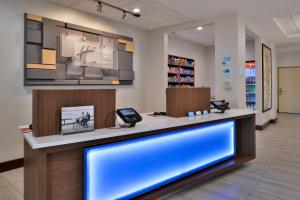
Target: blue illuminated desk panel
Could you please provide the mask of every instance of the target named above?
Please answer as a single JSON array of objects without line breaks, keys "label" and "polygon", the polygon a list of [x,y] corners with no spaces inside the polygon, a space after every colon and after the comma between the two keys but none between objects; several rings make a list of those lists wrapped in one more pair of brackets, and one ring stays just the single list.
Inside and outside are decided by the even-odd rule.
[{"label": "blue illuminated desk panel", "polygon": [[236,139],[235,120],[230,121],[218,122],[206,125],[202,125],[190,128],[134,139],[93,147],[85,148],[84,153],[84,194],[85,200],[100,200],[129,199],[133,198],[191,174],[236,156]]}]

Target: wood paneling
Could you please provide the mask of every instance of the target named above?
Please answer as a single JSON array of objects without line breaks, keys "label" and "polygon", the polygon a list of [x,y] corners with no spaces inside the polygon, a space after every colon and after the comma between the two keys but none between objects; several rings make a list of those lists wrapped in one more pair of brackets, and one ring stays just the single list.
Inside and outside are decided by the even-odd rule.
[{"label": "wood paneling", "polygon": [[24,138],[24,199],[27,200],[46,200],[47,188],[46,175],[47,177],[47,164],[46,160],[47,154],[43,153],[43,151],[37,150],[33,150]]},{"label": "wood paneling", "polygon": [[47,65],[55,65],[56,63],[56,50],[42,49],[42,64]]},{"label": "wood paneling", "polygon": [[56,68],[56,66],[55,65],[51,65],[37,64],[28,64],[27,63],[26,68],[31,69],[40,69],[51,70],[55,70]]},{"label": "wood paneling", "polygon": [[167,103],[166,101],[167,109],[167,114],[168,116],[177,117],[182,117],[187,116],[188,111],[189,112],[193,112],[197,111],[208,110],[210,113],[210,88],[167,88]]},{"label": "wood paneling", "polygon": [[105,128],[115,126],[116,93],[114,89],[106,90],[100,90],[94,89],[96,90],[33,90],[33,118],[32,122],[33,130],[33,135],[37,137],[51,135],[60,134],[60,125],[61,109],[62,107],[81,106],[94,105],[94,114],[95,118],[94,125],[95,129]]},{"label": "wood paneling", "polygon": [[255,156],[256,154],[256,150],[255,152],[256,147],[255,126],[255,114],[254,116],[246,118],[241,119],[236,121],[236,148],[237,156]]},{"label": "wood paneling", "polygon": [[133,53],[134,51],[134,45],[132,41],[130,41],[122,39],[118,39],[118,43],[126,45],[125,46],[125,51]]},{"label": "wood paneling", "polygon": [[48,155],[48,159],[47,160],[48,164],[47,171],[47,200],[83,200],[83,187],[84,189],[83,182],[83,153],[81,149],[74,149],[76,150],[71,150],[63,152],[59,152]]},{"label": "wood paneling", "polygon": [[119,85],[120,84],[119,80],[113,80],[112,83],[114,85]]},{"label": "wood paneling", "polygon": [[26,19],[34,21],[42,22],[43,18],[41,16],[30,14],[26,14]]},{"label": "wood paneling", "polygon": [[132,139],[183,129],[191,127],[217,123],[221,121],[236,120],[236,147],[237,155],[233,158],[220,163],[208,168],[192,174],[188,176],[137,197],[136,199],[147,199],[151,200],[160,199],[192,186],[213,177],[229,171],[255,158],[255,115],[242,116],[234,118],[217,120],[212,122],[207,122],[153,131],[139,133],[121,136],[78,143],[52,147],[43,149],[32,150],[26,140],[24,147],[25,168],[24,171],[25,183],[24,200],[79,200],[83,199],[84,188],[83,165],[83,150],[87,147],[95,146]]}]

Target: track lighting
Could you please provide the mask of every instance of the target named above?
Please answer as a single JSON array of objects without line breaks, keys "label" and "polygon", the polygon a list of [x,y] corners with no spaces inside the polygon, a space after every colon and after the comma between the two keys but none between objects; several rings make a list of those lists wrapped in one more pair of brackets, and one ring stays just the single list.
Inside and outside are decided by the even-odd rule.
[{"label": "track lighting", "polygon": [[122,19],[124,19],[122,20],[126,19],[127,15],[128,15],[126,11],[123,11]]},{"label": "track lighting", "polygon": [[102,2],[98,2],[97,9],[97,11],[101,13],[103,8],[103,3]]},{"label": "track lighting", "polygon": [[122,12],[123,13],[122,15],[122,19],[126,19],[126,18],[128,15],[129,14],[135,17],[141,17],[140,10],[141,9],[135,8],[133,12],[131,12],[127,10],[121,8],[105,2],[100,0],[93,0],[98,3],[97,7],[97,11],[101,13],[103,9],[103,6],[107,6],[113,8]]},{"label": "track lighting", "polygon": [[134,8],[133,11],[133,13],[140,13],[142,11],[138,8]]}]

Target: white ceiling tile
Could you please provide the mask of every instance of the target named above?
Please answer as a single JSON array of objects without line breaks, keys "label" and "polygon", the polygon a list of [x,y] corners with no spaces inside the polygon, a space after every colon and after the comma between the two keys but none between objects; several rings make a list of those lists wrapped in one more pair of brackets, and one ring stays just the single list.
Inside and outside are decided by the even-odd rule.
[{"label": "white ceiling tile", "polygon": [[142,18],[151,22],[156,23],[164,21],[165,21],[173,18],[168,15],[163,13],[158,12],[154,12],[156,13],[152,13],[147,15],[143,15]]},{"label": "white ceiling tile", "polygon": [[282,17],[276,17],[275,19],[279,24],[286,23],[292,23],[293,21],[291,16],[286,16]]},{"label": "white ceiling tile", "polygon": [[156,27],[157,25],[154,23],[150,22],[146,20],[144,20],[140,18],[132,18],[130,19],[125,21],[125,23],[138,27],[142,28],[143,29],[152,29]]},{"label": "white ceiling tile", "polygon": [[117,6],[122,6],[138,1],[136,0],[104,0],[104,2]]},{"label": "white ceiling tile", "polygon": [[71,8],[72,8],[84,11],[90,13],[94,14],[98,14],[97,9],[96,3],[92,1],[87,0],[83,0],[76,3],[71,6]]},{"label": "white ceiling tile", "polygon": [[[97,3],[94,2],[90,0],[83,0],[78,3],[74,4],[71,8],[77,9],[82,11],[90,13],[107,18],[119,21],[123,21],[122,19],[122,15],[123,13],[118,10],[105,6],[103,8],[101,13],[97,11]],[[128,15],[127,19],[131,18],[133,16]]]},{"label": "white ceiling tile", "polygon": [[299,32],[300,35],[300,21],[296,21],[295,23],[297,28]]},{"label": "white ceiling tile", "polygon": [[189,41],[200,44],[206,46],[213,46],[215,42],[214,35],[214,25],[212,24],[204,26],[203,25],[203,30],[200,31],[196,29],[196,27],[192,29],[176,32],[176,37]]},{"label": "white ceiling tile", "polygon": [[70,6],[73,5],[73,4],[78,2],[82,0],[48,0],[48,1],[62,5],[66,6]]},{"label": "white ceiling tile", "polygon": [[295,24],[293,22],[291,23],[281,23],[280,25],[282,29],[286,32],[286,34],[291,36],[297,34],[299,34],[299,32]]},{"label": "white ceiling tile", "polygon": [[143,15],[155,12],[157,10],[148,3],[143,1],[135,1],[135,2],[128,4],[127,4],[121,7],[124,9],[133,12],[131,11],[135,8],[137,8],[141,9],[141,15]]},{"label": "white ceiling tile", "polygon": [[300,23],[300,14],[296,15],[292,15],[293,21],[298,23],[299,21]]}]

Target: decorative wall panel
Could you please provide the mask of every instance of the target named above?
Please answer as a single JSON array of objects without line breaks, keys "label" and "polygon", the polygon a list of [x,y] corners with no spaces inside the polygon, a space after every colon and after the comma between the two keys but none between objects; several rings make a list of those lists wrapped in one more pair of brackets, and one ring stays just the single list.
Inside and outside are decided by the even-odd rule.
[{"label": "decorative wall panel", "polygon": [[47,18],[30,14],[25,14],[25,54],[24,58],[25,74],[25,85],[93,85],[103,84],[108,85],[132,85],[134,80],[133,59],[134,46],[132,38],[92,29]]},{"label": "decorative wall panel", "polygon": [[272,108],[272,58],[271,49],[267,46],[263,44],[262,47],[262,52],[263,56],[262,61],[262,71],[263,69],[262,75],[263,81],[262,79],[263,86],[262,84],[263,90],[263,96],[262,94],[263,99],[262,100],[263,104],[263,108],[262,109],[264,113]]}]

